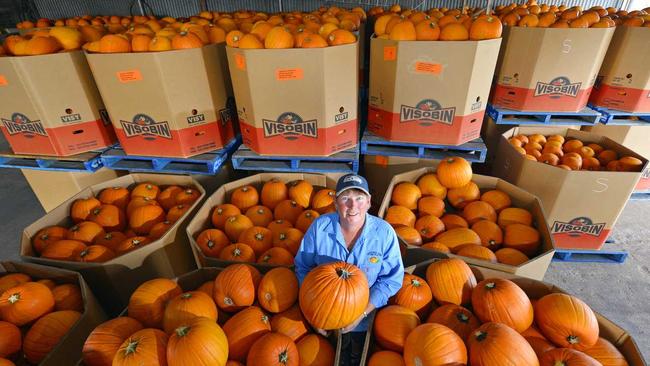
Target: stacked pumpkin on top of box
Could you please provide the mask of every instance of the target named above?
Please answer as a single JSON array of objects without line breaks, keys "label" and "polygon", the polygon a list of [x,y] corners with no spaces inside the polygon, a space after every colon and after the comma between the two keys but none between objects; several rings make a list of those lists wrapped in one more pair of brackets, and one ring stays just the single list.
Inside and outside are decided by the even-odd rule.
[{"label": "stacked pumpkin on top of box", "polygon": [[[378,214],[394,227],[399,238],[411,247],[420,247],[440,252],[464,257],[478,265],[499,264],[518,267],[539,256],[549,261],[553,247],[539,203],[535,197],[495,178],[473,175],[471,166],[464,158],[450,157],[441,161],[436,170],[424,168],[394,176]],[[543,271],[527,274],[533,277],[543,277]]]}]

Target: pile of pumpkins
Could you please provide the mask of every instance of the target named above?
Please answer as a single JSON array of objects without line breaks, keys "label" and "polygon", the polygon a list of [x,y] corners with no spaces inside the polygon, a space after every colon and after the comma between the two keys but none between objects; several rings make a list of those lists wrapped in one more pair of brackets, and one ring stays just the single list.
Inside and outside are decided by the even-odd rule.
[{"label": "pile of pumpkins", "polygon": [[367,366],[438,365],[504,366],[613,365],[623,366],[628,364],[625,358],[612,343],[601,337],[596,315],[589,306],[576,297],[562,293],[553,293],[533,299],[513,281],[503,278],[489,278],[478,282],[471,268],[459,259],[445,259],[431,263],[426,269],[425,278],[406,272],[401,290],[390,300],[390,305],[378,310],[375,316],[372,329],[374,349],[369,351]]},{"label": "pile of pumpkins", "polygon": [[335,350],[330,341],[312,331],[297,302],[299,294],[298,280],[292,270],[284,267],[277,267],[263,274],[249,264],[233,264],[220,271],[213,280],[208,281],[193,289],[181,289],[175,281],[162,278],[147,281],[137,288],[130,298],[126,315],[101,324],[88,337],[82,349],[84,366],[159,365],[246,365],[250,366],[285,365],[334,365]]},{"label": "pile of pumpkins", "polygon": [[606,28],[615,27],[619,25],[637,27],[650,27],[650,17],[648,13],[650,8],[632,11],[618,10],[612,7],[605,8],[601,6],[594,6],[584,11],[581,6],[566,7],[565,5],[538,5],[535,0],[530,0],[524,4],[514,4],[497,6],[496,13],[503,23],[508,26],[550,28]]},{"label": "pile of pumpkins", "polygon": [[24,273],[16,272],[0,275],[0,366],[11,366],[28,362],[32,364],[39,364],[55,347],[81,317],[84,310],[84,303],[79,285],[70,283],[57,283],[50,279],[36,279]]},{"label": "pile of pumpkins", "polygon": [[555,135],[545,136],[541,134],[535,134],[527,135],[519,134],[507,140],[515,149],[527,159],[558,167],[567,170],[609,171],[640,172],[643,167],[643,163],[640,159],[630,156],[621,156],[615,151],[604,147],[596,143],[587,143],[575,138],[566,138],[561,135]]},{"label": "pile of pumpkins", "polygon": [[533,216],[527,209],[512,207],[512,201],[508,194],[496,189],[481,191],[476,183],[472,182],[472,169],[470,163],[460,157],[451,157],[441,161],[435,173],[428,173],[418,178],[416,182],[401,182],[395,185],[390,195],[391,205],[384,214],[384,219],[394,227],[397,234],[407,244],[445,253],[452,253],[462,256],[517,266],[538,255],[542,249],[541,236],[535,225]]},{"label": "pile of pumpkins", "polygon": [[314,220],[321,215],[334,211],[335,191],[331,189],[314,187],[309,181],[301,180],[286,183],[279,179],[271,179],[263,184],[260,191],[253,185],[246,185],[238,188],[231,192],[229,201],[218,205],[213,208],[210,221],[213,227],[201,231],[194,239],[205,256],[224,260],[279,265],[292,265],[304,234]]},{"label": "pile of pumpkins", "polygon": [[175,185],[159,186],[150,182],[136,184],[130,191],[127,187],[111,187],[103,189],[96,197],[91,197],[74,200],[70,208],[70,219],[74,225],[68,228],[61,226],[48,226],[38,231],[32,239],[32,247],[35,255],[48,259],[94,263],[104,262],[142,247],[159,239],[184,215],[203,194],[195,187],[184,187]]}]

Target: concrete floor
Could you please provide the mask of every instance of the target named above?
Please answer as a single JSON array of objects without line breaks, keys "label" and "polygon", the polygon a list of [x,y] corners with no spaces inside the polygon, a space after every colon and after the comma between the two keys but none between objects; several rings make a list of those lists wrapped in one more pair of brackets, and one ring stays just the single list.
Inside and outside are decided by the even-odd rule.
[{"label": "concrete floor", "polygon": [[[617,244],[608,244],[609,249],[623,249],[631,253],[624,264],[577,263],[552,263],[545,277],[545,281],[552,283],[581,298],[595,310],[628,331],[636,341],[645,359],[650,360],[650,305],[650,226],[647,221],[650,216],[650,201],[629,201],[613,232],[613,238]],[[18,260],[19,246],[22,229],[43,215],[44,211],[19,170],[13,169],[0,169],[0,202],[5,202],[0,207],[0,217],[2,221],[0,228],[0,237],[4,238],[0,245],[0,260]],[[5,140],[0,139],[0,149],[7,148]]]}]

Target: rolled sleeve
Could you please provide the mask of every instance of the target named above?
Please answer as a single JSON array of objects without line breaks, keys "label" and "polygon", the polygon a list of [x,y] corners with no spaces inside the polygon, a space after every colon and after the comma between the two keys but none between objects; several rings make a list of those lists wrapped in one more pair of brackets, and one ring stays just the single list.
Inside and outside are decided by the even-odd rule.
[{"label": "rolled sleeve", "polygon": [[398,292],[402,285],[404,274],[404,268],[396,234],[392,228],[388,228],[388,232],[386,236],[391,239],[387,245],[387,249],[384,253],[383,261],[381,271],[378,276],[376,281],[370,289],[370,301],[377,309],[387,304],[389,298]]},{"label": "rolled sleeve", "polygon": [[316,265],[315,259],[316,255],[316,225],[311,225],[303,237],[298,251],[294,259],[295,272],[299,282],[300,286],[306,276]]}]

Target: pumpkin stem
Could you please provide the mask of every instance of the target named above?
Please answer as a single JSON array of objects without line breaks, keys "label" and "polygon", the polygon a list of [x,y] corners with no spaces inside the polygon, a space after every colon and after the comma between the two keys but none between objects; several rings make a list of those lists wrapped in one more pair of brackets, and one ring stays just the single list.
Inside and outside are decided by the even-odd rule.
[{"label": "pumpkin stem", "polygon": [[82,251],[79,255],[82,259],[83,258],[87,255],[88,255],[88,251],[89,253],[88,249],[86,249]]},{"label": "pumpkin stem", "polygon": [[411,282],[411,284],[415,287],[420,287],[421,285],[420,281],[416,279],[413,279]]},{"label": "pumpkin stem", "polygon": [[480,342],[484,341],[487,337],[487,332],[482,331],[478,331],[474,333],[474,335],[475,339]]},{"label": "pumpkin stem", "polygon": [[264,262],[268,262],[271,258],[271,256],[267,254],[267,255],[264,256],[262,260]]},{"label": "pumpkin stem", "polygon": [[105,240],[111,240],[113,236],[113,234],[111,233],[107,233],[104,237]]},{"label": "pumpkin stem", "polygon": [[129,342],[126,347],[125,351],[125,355],[130,355],[135,353],[138,346],[138,341],[136,340],[129,340]]},{"label": "pumpkin stem", "polygon": [[268,301],[269,301],[273,298],[272,297],[271,293],[267,292],[264,294],[264,298]]},{"label": "pumpkin stem", "polygon": [[14,304],[20,300],[20,294],[18,293],[14,293],[16,294],[12,294],[8,299],[8,301],[12,304]]},{"label": "pumpkin stem", "polygon": [[288,363],[289,359],[287,351],[285,351],[287,350],[283,351],[279,354],[278,359],[279,362],[286,365]]},{"label": "pumpkin stem", "polygon": [[213,248],[215,244],[212,240],[208,240],[207,244],[208,248],[212,249]]},{"label": "pumpkin stem", "polygon": [[284,233],[280,233],[279,238],[281,240],[285,240],[286,238],[286,234]]},{"label": "pumpkin stem", "polygon": [[224,303],[229,306],[235,305],[234,304],[234,303],[232,299],[228,297],[225,297],[224,299]]},{"label": "pumpkin stem", "polygon": [[267,315],[263,315],[261,319],[264,324],[265,322],[265,324],[269,322],[269,319]]},{"label": "pumpkin stem", "polygon": [[264,235],[260,233],[258,233],[255,235],[255,239],[259,241],[262,241],[264,239]]},{"label": "pumpkin stem", "polygon": [[496,284],[494,282],[490,282],[485,285],[485,287],[488,289],[492,289],[496,288]]},{"label": "pumpkin stem", "polygon": [[567,341],[571,344],[576,344],[580,343],[580,341],[579,337],[574,335],[571,335],[567,337]]},{"label": "pumpkin stem", "polygon": [[454,163],[455,159],[452,157],[449,158],[445,161],[450,164]]},{"label": "pumpkin stem", "polygon": [[186,336],[189,332],[190,328],[189,326],[181,326],[177,328],[176,327],[175,333],[176,333],[178,337],[182,337]]},{"label": "pumpkin stem", "polygon": [[462,313],[458,313],[457,316],[456,316],[459,321],[463,323],[468,323],[469,319],[469,317],[465,314],[461,312]]},{"label": "pumpkin stem", "polygon": [[217,210],[217,214],[221,215],[223,213],[223,209],[222,208],[218,208]]},{"label": "pumpkin stem", "polygon": [[181,298],[184,299],[188,299],[192,297],[192,294],[190,293],[185,293],[181,295]]},{"label": "pumpkin stem", "polygon": [[233,256],[240,256],[241,254],[241,250],[239,248],[235,248],[233,251]]},{"label": "pumpkin stem", "polygon": [[343,279],[347,279],[350,277],[350,273],[348,270],[341,268],[337,268],[336,271],[338,276]]},{"label": "pumpkin stem", "polygon": [[263,214],[264,213],[264,209],[261,208],[257,210],[258,215],[259,214]]}]

